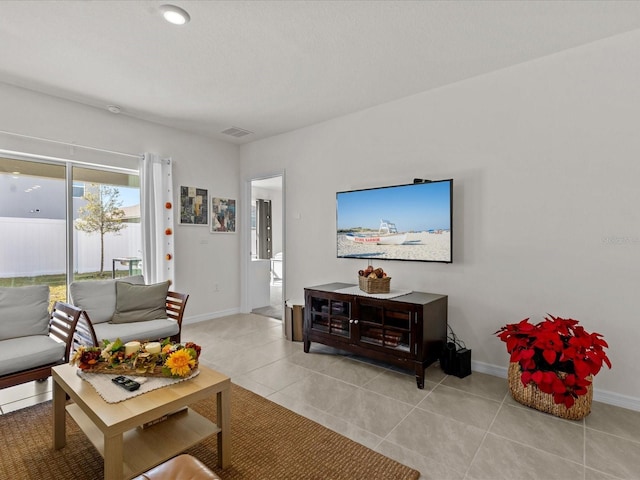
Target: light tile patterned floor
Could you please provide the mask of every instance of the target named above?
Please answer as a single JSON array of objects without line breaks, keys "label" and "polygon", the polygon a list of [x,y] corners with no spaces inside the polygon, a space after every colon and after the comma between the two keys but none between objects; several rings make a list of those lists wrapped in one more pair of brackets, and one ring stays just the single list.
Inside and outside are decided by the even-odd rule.
[{"label": "light tile patterned floor", "polygon": [[[183,327],[183,340],[193,340],[203,346],[201,362],[230,376],[233,382],[318,422],[354,440],[421,471],[423,479],[496,480],[540,479],[583,480],[640,479],[640,413],[595,402],[591,414],[583,421],[566,421],[522,406],[514,401],[508,393],[506,380],[476,372],[463,379],[445,375],[436,365],[428,368],[424,390],[417,390],[413,374],[342,353],[314,343],[309,354],[304,354],[301,343],[283,339],[281,322],[264,316],[239,314]],[[0,391],[0,407],[4,413],[50,399],[51,380],[43,383],[33,383]]]}]

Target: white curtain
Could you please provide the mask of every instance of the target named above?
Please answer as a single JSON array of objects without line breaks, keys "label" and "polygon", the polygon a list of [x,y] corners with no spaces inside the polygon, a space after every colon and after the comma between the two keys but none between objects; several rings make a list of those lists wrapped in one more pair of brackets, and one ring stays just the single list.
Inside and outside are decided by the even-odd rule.
[{"label": "white curtain", "polygon": [[[157,154],[146,153],[140,162],[140,180],[142,236],[143,246],[143,274],[147,284],[157,283],[169,280],[174,284],[174,213],[172,179],[172,163],[170,158],[159,158]],[[174,290],[174,286],[169,289]]]}]

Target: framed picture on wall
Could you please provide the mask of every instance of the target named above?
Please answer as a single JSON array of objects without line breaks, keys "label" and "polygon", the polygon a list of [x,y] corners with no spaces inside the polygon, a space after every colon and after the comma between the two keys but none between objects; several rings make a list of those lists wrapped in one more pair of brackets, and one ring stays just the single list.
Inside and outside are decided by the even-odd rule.
[{"label": "framed picture on wall", "polygon": [[196,187],[180,186],[180,224],[185,225],[201,225],[205,226],[209,224],[208,203],[208,190]]},{"label": "framed picture on wall", "polygon": [[235,233],[236,229],[236,200],[216,197],[212,197],[211,202],[211,221],[210,225],[211,233]]}]

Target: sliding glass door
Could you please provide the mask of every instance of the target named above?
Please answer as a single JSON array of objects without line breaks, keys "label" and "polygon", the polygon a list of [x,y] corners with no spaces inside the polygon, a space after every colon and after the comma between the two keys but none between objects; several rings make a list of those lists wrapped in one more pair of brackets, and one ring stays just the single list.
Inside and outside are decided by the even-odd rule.
[{"label": "sliding glass door", "polygon": [[51,302],[67,299],[67,284],[76,279],[99,279],[140,273],[142,252],[140,229],[140,200],[138,175],[61,163],[5,158],[0,159],[0,286],[49,285]]},{"label": "sliding glass door", "polygon": [[141,274],[142,250],[141,238],[139,177],[135,175],[74,166],[72,172],[74,194],[73,199],[73,265],[74,279],[90,279],[113,278]]},{"label": "sliding glass door", "polygon": [[0,286],[16,287],[26,285],[46,284],[50,286],[50,297],[52,301],[66,299],[66,254],[67,250],[66,235],[66,217],[65,166],[4,158],[0,158],[0,252]]}]

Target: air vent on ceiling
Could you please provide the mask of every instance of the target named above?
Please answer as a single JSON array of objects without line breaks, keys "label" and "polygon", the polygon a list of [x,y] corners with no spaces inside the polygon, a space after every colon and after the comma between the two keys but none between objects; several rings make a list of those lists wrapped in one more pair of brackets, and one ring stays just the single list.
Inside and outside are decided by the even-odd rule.
[{"label": "air vent on ceiling", "polygon": [[253,133],[253,132],[243,129],[236,127],[231,127],[221,132],[223,134],[224,134],[239,138]]}]

